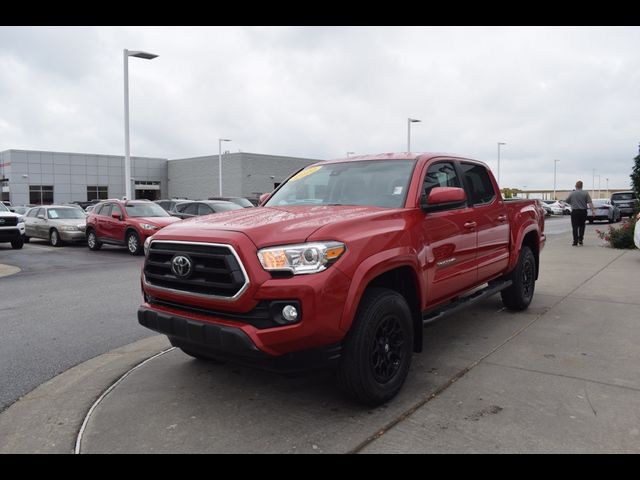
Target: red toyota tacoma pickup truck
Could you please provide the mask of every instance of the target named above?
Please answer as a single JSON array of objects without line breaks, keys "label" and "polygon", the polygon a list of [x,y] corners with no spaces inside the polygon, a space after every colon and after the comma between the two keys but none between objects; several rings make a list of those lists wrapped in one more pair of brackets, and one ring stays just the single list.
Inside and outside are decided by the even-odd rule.
[{"label": "red toyota tacoma pickup truck", "polygon": [[145,242],[146,257],[141,279],[144,301],[138,311],[139,324],[168,336],[172,344],[195,358],[234,362],[287,372],[328,365],[336,367],[338,380],[348,394],[359,401],[374,406],[395,397],[406,379],[413,353],[422,350],[423,325],[499,292],[507,309],[525,310],[531,302],[539,269],[539,256],[545,242],[543,209],[533,200],[504,201],[490,169],[482,162],[445,154],[383,154],[316,163],[294,174],[257,207],[200,217],[167,226]]}]

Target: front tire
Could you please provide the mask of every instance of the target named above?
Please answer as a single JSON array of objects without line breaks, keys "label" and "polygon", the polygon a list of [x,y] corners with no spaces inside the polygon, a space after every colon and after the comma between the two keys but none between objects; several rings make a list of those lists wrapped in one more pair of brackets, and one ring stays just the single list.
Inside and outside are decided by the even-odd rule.
[{"label": "front tire", "polygon": [[59,233],[56,229],[52,229],[50,232],[50,236],[49,240],[51,245],[54,247],[58,247],[62,246],[62,241],[60,237]]},{"label": "front tire", "polygon": [[536,270],[536,263],[534,254],[528,246],[523,246],[521,250],[517,265],[511,275],[512,285],[506,289],[501,291],[501,295],[504,306],[511,310],[519,311],[527,309],[532,300],[535,288]]},{"label": "front tire", "polygon": [[23,243],[29,243],[30,241],[30,237],[29,237],[25,235],[23,237]]},{"label": "front tire", "polygon": [[87,244],[88,248],[92,251],[97,251],[101,249],[102,245],[98,240],[96,234],[94,230],[89,230],[87,233]]},{"label": "front tire", "polygon": [[141,243],[138,235],[134,232],[129,232],[126,237],[126,242],[127,248],[130,254],[135,256],[141,254],[143,247]]},{"label": "front tire", "polygon": [[11,240],[11,245],[13,249],[22,249],[24,244],[24,241],[21,237],[20,239],[12,241]]},{"label": "front tire", "polygon": [[401,389],[409,371],[413,349],[413,323],[410,309],[404,297],[394,290],[382,288],[372,288],[366,292],[360,304],[356,317],[343,345],[343,352],[338,369],[338,381],[343,390],[351,397],[361,403],[372,406],[377,406],[392,399]]}]

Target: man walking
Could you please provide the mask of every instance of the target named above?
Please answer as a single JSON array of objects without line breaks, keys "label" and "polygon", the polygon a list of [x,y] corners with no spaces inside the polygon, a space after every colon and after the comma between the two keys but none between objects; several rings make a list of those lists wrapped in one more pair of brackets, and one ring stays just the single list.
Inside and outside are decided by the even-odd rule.
[{"label": "man walking", "polygon": [[583,181],[576,181],[575,190],[568,196],[565,202],[570,204],[572,210],[571,215],[571,219],[573,235],[573,246],[579,245],[583,245],[583,241],[587,216],[587,205],[595,212],[594,206],[591,198],[588,192],[583,191]]}]

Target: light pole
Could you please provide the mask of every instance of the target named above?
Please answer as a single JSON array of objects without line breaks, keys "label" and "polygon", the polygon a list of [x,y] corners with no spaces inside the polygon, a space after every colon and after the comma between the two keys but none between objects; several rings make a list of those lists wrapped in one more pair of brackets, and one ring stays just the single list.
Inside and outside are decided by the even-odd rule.
[{"label": "light pole", "polygon": [[498,186],[500,183],[500,154],[501,146],[507,144],[504,142],[497,142],[497,151],[498,155],[497,160],[497,176]]},{"label": "light pole", "polygon": [[411,123],[417,123],[422,121],[418,119],[408,118],[407,121],[407,152],[411,152]]},{"label": "light pole", "polygon": [[124,48],[123,52],[124,74],[124,103],[125,125],[125,196],[127,200],[131,200],[131,175],[130,152],[129,127],[129,92],[128,69],[128,60],[129,56],[151,60],[159,56],[158,55],[142,51],[130,51]]},{"label": "light pole", "polygon": [[556,200],[556,178],[557,162],[561,161],[560,160],[556,160],[558,159],[554,160],[554,181],[553,196],[553,200]]},{"label": "light pole", "polygon": [[600,198],[601,194],[601,175],[599,174],[597,175],[598,179],[598,198]]},{"label": "light pole", "polygon": [[232,139],[227,139],[219,138],[219,196],[222,196],[222,157],[221,146],[222,142],[230,142],[231,140]]},{"label": "light pole", "polygon": [[592,197],[596,198],[595,197],[595,174],[596,170],[594,167],[592,175]]},{"label": "light pole", "polygon": [[606,197],[609,198],[609,178],[606,178]]}]

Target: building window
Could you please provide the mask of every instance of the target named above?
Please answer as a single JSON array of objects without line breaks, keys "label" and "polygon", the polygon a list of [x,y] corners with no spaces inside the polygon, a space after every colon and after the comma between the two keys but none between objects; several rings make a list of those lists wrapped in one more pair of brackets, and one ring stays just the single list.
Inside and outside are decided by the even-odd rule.
[{"label": "building window", "polygon": [[87,201],[98,199],[99,200],[108,199],[108,186],[87,186]]},{"label": "building window", "polygon": [[31,204],[40,205],[46,205],[53,204],[54,196],[54,187],[51,185],[44,186],[42,185],[29,185],[30,202]]}]

